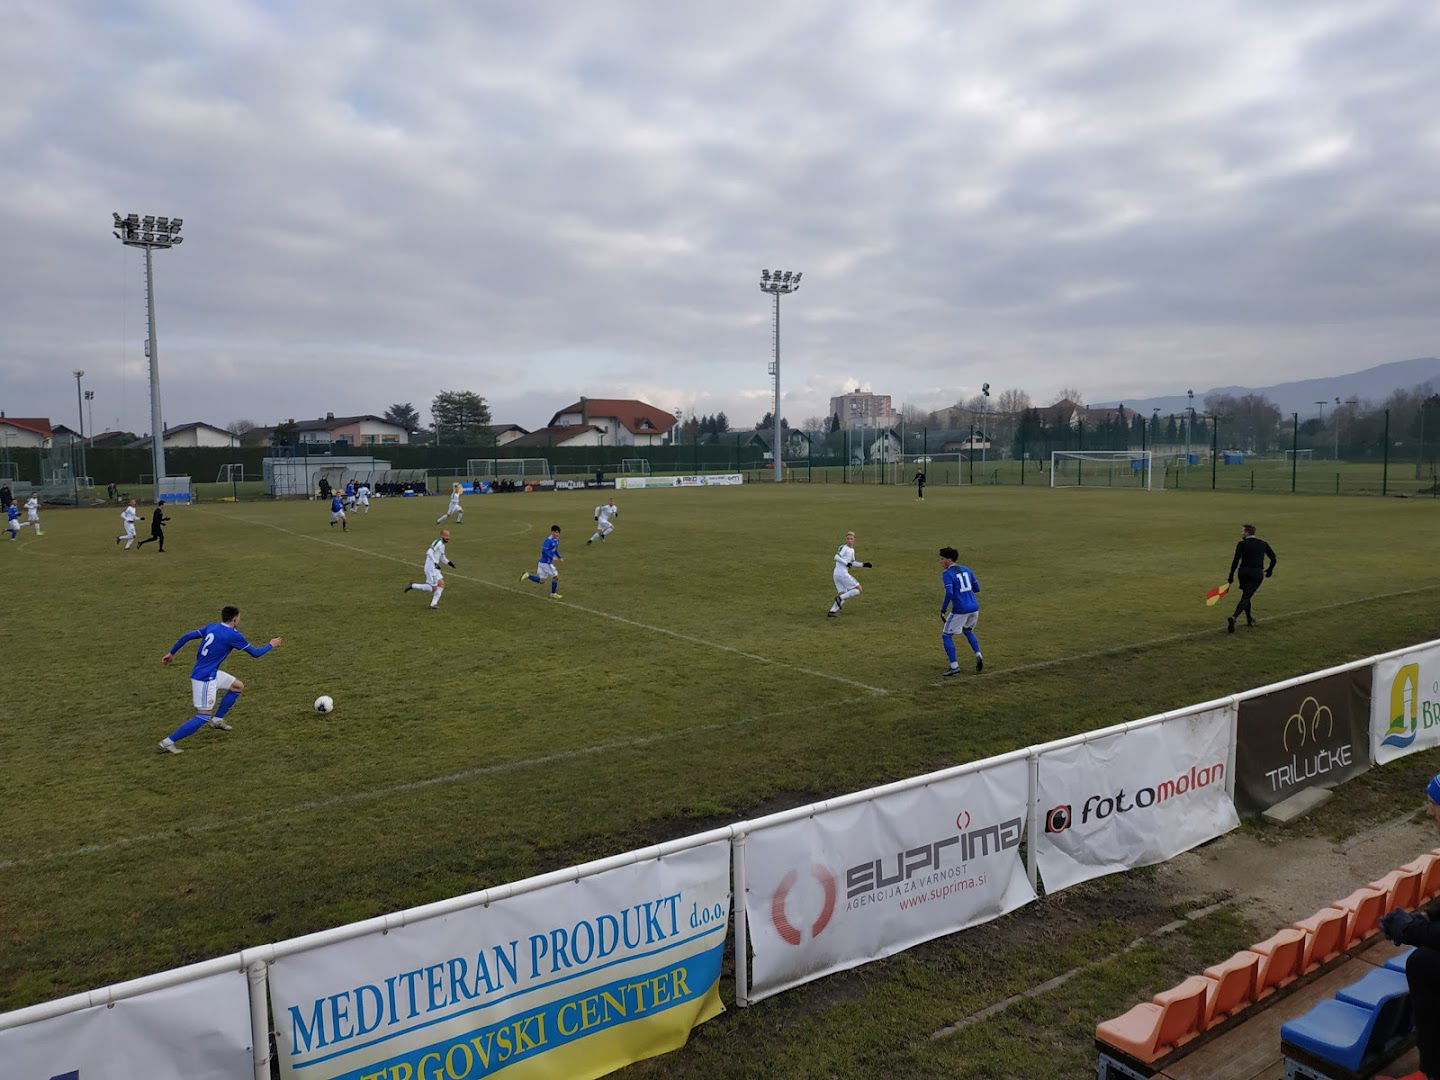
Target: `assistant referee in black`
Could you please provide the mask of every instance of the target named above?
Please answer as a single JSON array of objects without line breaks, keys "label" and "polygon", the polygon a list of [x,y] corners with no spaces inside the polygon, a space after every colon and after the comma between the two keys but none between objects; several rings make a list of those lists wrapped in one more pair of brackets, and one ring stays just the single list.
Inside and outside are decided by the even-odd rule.
[{"label": "assistant referee in black", "polygon": [[1242,595],[1233,613],[1227,618],[1228,632],[1234,633],[1237,619],[1243,612],[1248,626],[1256,625],[1251,608],[1251,599],[1265,579],[1271,577],[1277,561],[1276,553],[1267,542],[1255,535],[1257,529],[1249,523],[1242,526],[1242,537],[1236,546],[1229,573],[1228,582],[1234,584],[1238,572]]}]

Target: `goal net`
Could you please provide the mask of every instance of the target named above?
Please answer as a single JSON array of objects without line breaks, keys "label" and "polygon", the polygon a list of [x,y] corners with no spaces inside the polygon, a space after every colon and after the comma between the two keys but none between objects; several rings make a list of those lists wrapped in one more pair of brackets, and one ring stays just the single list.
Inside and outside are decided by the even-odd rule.
[{"label": "goal net", "polygon": [[1148,451],[1054,451],[1051,455],[1050,487],[1118,487],[1156,490],[1152,453]]},{"label": "goal net", "polygon": [[648,459],[627,458],[622,460],[620,467],[621,474],[649,475],[652,471]]},{"label": "goal net", "polygon": [[[924,472],[927,485],[964,485],[970,482],[968,453],[940,453],[938,454],[914,455],[906,459],[900,482],[911,483],[916,472]],[[977,471],[981,468],[977,462]]]},{"label": "goal net", "polygon": [[1303,449],[1288,449],[1284,450],[1285,460],[1309,461],[1313,459],[1313,448],[1305,448]]},{"label": "goal net", "polygon": [[491,459],[467,459],[466,471],[468,476],[478,479],[547,479],[551,477],[550,464],[547,458],[493,458]]}]

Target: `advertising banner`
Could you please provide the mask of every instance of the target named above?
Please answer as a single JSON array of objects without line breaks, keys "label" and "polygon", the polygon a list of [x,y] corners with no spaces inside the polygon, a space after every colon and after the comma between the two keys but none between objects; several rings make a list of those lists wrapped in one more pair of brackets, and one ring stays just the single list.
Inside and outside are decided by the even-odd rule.
[{"label": "advertising banner", "polygon": [[95,1006],[0,1032],[0,1075],[13,1080],[148,1080],[253,1080],[248,977],[238,969],[102,1005]]},{"label": "advertising banner", "polygon": [[476,1080],[503,1071],[506,1079],[598,1076],[683,1045],[693,1027],[723,1011],[717,986],[729,919],[729,842],[723,840],[391,930],[281,958],[270,966],[271,999],[282,1075],[289,1080],[392,1080],[442,1076],[450,1080]]},{"label": "advertising banner", "polygon": [[1037,855],[1047,894],[1105,874],[1161,862],[1238,827],[1239,817],[1225,785],[1235,707],[1226,705],[1046,752],[1039,756],[1039,804],[1045,820]]},{"label": "advertising banner", "polygon": [[1310,786],[1333,786],[1370,768],[1371,668],[1363,667],[1243,700],[1239,704],[1235,799],[1241,813],[1259,813]]},{"label": "advertising banner", "polygon": [[1398,657],[1377,661],[1374,667],[1370,730],[1370,745],[1374,762],[1380,765],[1411,753],[1440,745],[1440,644],[1430,644],[1409,651]]},{"label": "advertising banner", "polygon": [[619,488],[626,489],[673,487],[728,486],[742,485],[744,481],[743,475],[739,473],[731,474],[713,474],[651,477],[647,476],[621,477],[614,481]]},{"label": "advertising banner", "polygon": [[1036,899],[1018,852],[1025,827],[1028,791],[1027,765],[1021,759],[750,833],[743,848],[747,878],[746,910],[753,956],[750,998],[754,1000],[903,950],[916,944],[993,919]]}]

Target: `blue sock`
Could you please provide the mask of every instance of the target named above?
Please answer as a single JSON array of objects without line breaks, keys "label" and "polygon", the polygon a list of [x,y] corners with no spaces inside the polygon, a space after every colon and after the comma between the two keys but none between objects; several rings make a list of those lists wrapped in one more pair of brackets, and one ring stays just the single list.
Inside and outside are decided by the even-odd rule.
[{"label": "blue sock", "polygon": [[550,592],[554,593],[558,591],[558,578],[552,578],[550,586]]},{"label": "blue sock", "polygon": [[541,579],[537,575],[533,574],[527,575],[528,580],[536,583],[540,583]]},{"label": "blue sock", "polygon": [[981,654],[980,646],[977,638],[973,630],[967,628],[963,632],[973,652],[978,656]]},{"label": "blue sock", "polygon": [[954,665],[958,664],[958,660],[956,648],[952,634],[942,634],[942,643],[951,664]]},{"label": "blue sock", "polygon": [[173,742],[177,742],[201,729],[209,722],[210,717],[198,713],[167,737]]},{"label": "blue sock", "polygon": [[226,692],[222,698],[214,714],[215,718],[223,718],[239,699],[240,695],[237,691],[232,690]]}]

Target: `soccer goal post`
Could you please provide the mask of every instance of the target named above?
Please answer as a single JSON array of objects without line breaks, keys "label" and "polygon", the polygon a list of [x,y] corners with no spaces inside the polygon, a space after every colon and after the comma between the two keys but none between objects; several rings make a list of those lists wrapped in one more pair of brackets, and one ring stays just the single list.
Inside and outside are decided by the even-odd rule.
[{"label": "soccer goal post", "polygon": [[1117,487],[1156,490],[1152,453],[1148,451],[1127,450],[1123,451],[1053,451],[1051,455],[1050,487]]},{"label": "soccer goal post", "polygon": [[650,463],[647,459],[633,458],[627,458],[621,460],[620,471],[623,474],[648,475],[652,472]]},{"label": "soccer goal post", "polygon": [[933,454],[909,456],[904,467],[908,470],[902,477],[903,482],[910,483],[917,471],[924,472],[928,485],[964,485],[969,483],[968,453],[937,453]]},{"label": "soccer goal post", "polygon": [[1286,461],[1296,460],[1299,461],[1309,461],[1313,459],[1313,448],[1304,448],[1302,449],[1285,449],[1283,453]]},{"label": "soccer goal post", "polygon": [[551,477],[550,464],[547,458],[494,458],[490,459],[467,459],[466,474],[477,479],[547,479]]}]

